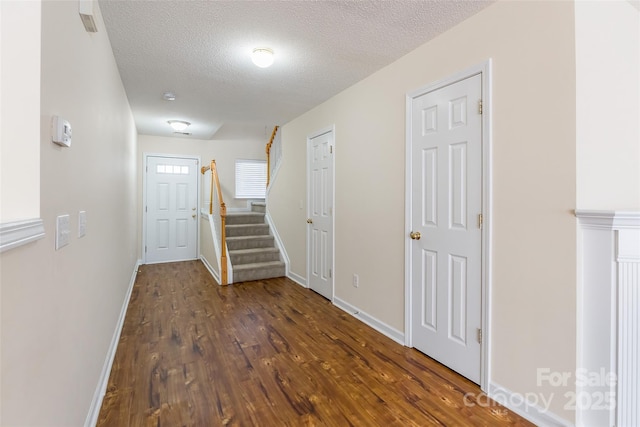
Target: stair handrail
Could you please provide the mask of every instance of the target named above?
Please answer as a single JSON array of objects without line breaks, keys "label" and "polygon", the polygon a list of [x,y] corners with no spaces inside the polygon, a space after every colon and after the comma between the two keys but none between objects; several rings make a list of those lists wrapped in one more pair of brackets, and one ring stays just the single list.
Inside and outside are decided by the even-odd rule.
[{"label": "stair handrail", "polygon": [[213,216],[213,203],[214,183],[218,196],[220,208],[221,230],[221,260],[220,264],[221,274],[221,285],[228,285],[227,259],[226,246],[226,206],[223,199],[219,177],[217,171],[215,159],[210,161],[210,165],[201,167],[201,173],[204,175],[207,171],[211,171],[210,201],[209,205],[209,214]]},{"label": "stair handrail", "polygon": [[279,128],[280,127],[276,125],[273,130],[271,137],[269,141],[266,145],[267,167],[267,174],[266,179],[267,179],[266,183],[267,187],[269,186],[271,175],[271,158],[270,160],[271,152],[271,148],[276,135]]}]

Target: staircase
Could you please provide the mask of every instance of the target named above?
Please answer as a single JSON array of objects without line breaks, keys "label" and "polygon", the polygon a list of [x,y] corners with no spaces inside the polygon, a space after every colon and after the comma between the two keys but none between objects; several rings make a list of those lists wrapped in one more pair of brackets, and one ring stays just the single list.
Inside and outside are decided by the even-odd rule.
[{"label": "staircase", "polygon": [[280,258],[280,253],[274,242],[274,238],[270,233],[269,225],[265,223],[265,214],[266,208],[265,203],[253,202],[250,212],[228,213],[226,219],[226,240],[233,271],[233,283],[285,276],[285,264]]}]

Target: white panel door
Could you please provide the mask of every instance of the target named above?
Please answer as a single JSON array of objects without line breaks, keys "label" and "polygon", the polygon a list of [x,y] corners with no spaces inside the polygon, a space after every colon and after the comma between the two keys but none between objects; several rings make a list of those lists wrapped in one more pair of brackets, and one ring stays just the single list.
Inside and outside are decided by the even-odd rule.
[{"label": "white panel door", "polygon": [[145,263],[155,263],[195,259],[197,255],[197,194],[198,160],[186,158],[160,157],[148,156],[146,170],[146,199],[145,204],[146,222]]},{"label": "white panel door", "polygon": [[333,169],[334,162],[333,153],[333,132],[331,131],[309,139],[307,148],[308,166],[308,239],[308,273],[309,287],[318,293],[331,300],[333,296]]},{"label": "white panel door", "polygon": [[481,349],[477,332],[481,326],[481,233],[479,219],[482,209],[482,125],[479,104],[481,97],[481,76],[477,75],[420,96],[412,100],[411,137],[411,215],[412,241],[410,246],[411,268],[411,337],[413,346],[476,383],[480,383]]}]

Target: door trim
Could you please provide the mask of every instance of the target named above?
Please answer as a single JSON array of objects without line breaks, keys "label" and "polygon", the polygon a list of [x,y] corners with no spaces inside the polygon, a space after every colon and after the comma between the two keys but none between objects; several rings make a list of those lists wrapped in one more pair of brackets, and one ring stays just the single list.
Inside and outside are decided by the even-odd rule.
[{"label": "door trim", "polygon": [[[321,129],[308,135],[306,141],[306,209],[306,218],[310,218],[311,206],[311,176],[309,168],[310,162],[310,152],[309,148],[311,140],[326,133],[332,133],[333,137],[333,156],[331,156],[332,168],[332,195],[331,204],[332,208],[331,223],[332,230],[331,267],[331,282],[332,296],[331,301],[333,304],[335,297],[335,279],[336,275],[335,268],[335,219],[336,215],[335,200],[335,192],[336,184],[335,180],[336,172],[335,168],[336,146],[336,139],[335,124]],[[310,230],[308,226],[306,228],[306,249],[307,253],[306,258],[307,263],[306,274],[306,288],[310,288],[311,266]]]},{"label": "door trim", "polygon": [[186,159],[197,160],[198,164],[198,179],[196,181],[196,192],[197,196],[196,201],[196,210],[197,214],[196,229],[196,259],[200,259],[200,214],[199,216],[201,199],[200,195],[201,189],[201,182],[199,170],[201,164],[201,160],[200,156],[188,155],[177,155],[162,153],[149,153],[143,152],[141,172],[142,176],[142,196],[140,208],[141,212],[142,238],[140,247],[142,264],[146,264],[146,253],[145,249],[147,233],[147,213],[145,210],[145,205],[147,194],[147,170],[146,172],[147,161],[149,157],[158,157],[180,159]]},{"label": "door trim", "polygon": [[491,293],[492,273],[491,269],[492,203],[492,160],[491,97],[492,90],[491,59],[481,63],[415,90],[407,93],[406,97],[405,184],[405,237],[405,313],[405,346],[412,347],[412,312],[411,305],[412,297],[411,274],[412,270],[411,251],[411,240],[407,237],[411,231],[412,184],[411,180],[412,174],[411,150],[412,136],[411,132],[412,114],[412,103],[414,99],[428,93],[479,74],[481,75],[481,86],[483,111],[482,118],[482,186],[481,184],[483,225],[481,232],[482,239],[481,250],[481,325],[482,333],[480,379],[480,388],[487,393],[491,377],[491,356],[490,352],[491,332]]}]

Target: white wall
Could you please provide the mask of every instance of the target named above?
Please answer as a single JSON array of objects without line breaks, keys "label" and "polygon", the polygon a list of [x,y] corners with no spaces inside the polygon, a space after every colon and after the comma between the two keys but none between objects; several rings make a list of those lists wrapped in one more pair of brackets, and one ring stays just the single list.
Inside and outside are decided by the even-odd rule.
[{"label": "white wall", "polygon": [[577,68],[576,91],[577,159],[577,208],[582,209],[609,210],[640,210],[640,11],[626,1],[592,1],[580,0],[575,3],[576,19],[576,60]]},{"label": "white wall", "polygon": [[0,90],[1,94],[0,115],[0,223],[4,223],[19,220],[39,218],[40,212],[39,188],[40,184],[40,172],[38,167],[40,130],[39,126],[40,106],[40,45],[41,27],[40,23],[41,9],[40,1],[18,1],[2,0],[0,4],[0,54]]},{"label": "white wall", "polygon": [[[404,330],[404,207],[405,93],[491,58],[493,62],[493,255],[491,362],[492,382],[517,393],[531,392],[553,394],[550,410],[571,421],[575,414],[564,409],[563,394],[572,387],[537,386],[537,367],[570,372],[575,371],[576,303],[576,229],[573,213],[576,198],[574,9],[571,2],[498,2],[283,127],[283,164],[269,197],[269,209],[289,253],[292,273],[306,277],[306,211],[299,209],[299,200],[306,200],[305,137],[335,123],[336,155],[336,237],[335,296],[399,330]],[[351,287],[351,274],[360,274],[360,287]]]},{"label": "white wall", "polygon": [[[40,155],[29,158],[29,172],[40,175],[39,187],[40,215],[44,221],[46,238],[1,254],[1,348],[2,426],[80,426],[85,422],[124,300],[137,258],[136,189],[136,132],[131,113],[99,11],[95,10],[98,33],[88,35],[80,21],[77,1],[47,1],[42,3],[41,95],[36,119],[29,115],[25,127],[40,129],[38,136]],[[71,148],[60,148],[50,142],[50,120],[55,113],[72,122],[73,138]],[[62,214],[71,214],[71,243],[57,252],[54,248],[55,217]],[[79,210],[86,210],[88,218],[86,237],[77,238],[77,223]],[[17,176],[12,185],[23,185]]]}]

